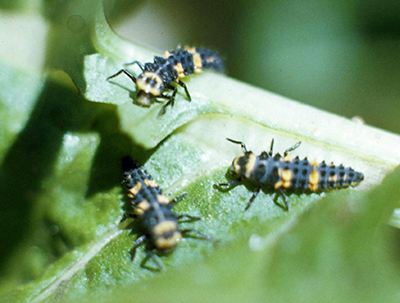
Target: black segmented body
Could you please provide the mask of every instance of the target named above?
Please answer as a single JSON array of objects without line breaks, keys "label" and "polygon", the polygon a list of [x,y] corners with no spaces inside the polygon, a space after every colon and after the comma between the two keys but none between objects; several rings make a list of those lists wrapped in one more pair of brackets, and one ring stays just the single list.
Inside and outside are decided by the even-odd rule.
[{"label": "black segmented body", "polygon": [[251,199],[246,209],[249,207],[259,192],[262,186],[270,186],[277,190],[284,198],[286,209],[288,209],[288,204],[283,191],[288,189],[305,191],[306,190],[315,191],[327,189],[336,189],[357,186],[364,178],[363,174],[343,165],[335,166],[334,164],[328,165],[324,161],[319,163],[314,160],[310,162],[307,158],[300,160],[299,157],[292,159],[288,153],[298,147],[301,142],[286,150],[283,157],[279,154],[273,155],[273,139],[271,144],[271,148],[269,152],[263,151],[258,157],[252,152],[247,150],[245,145],[241,142],[227,139],[234,143],[241,144],[244,153],[240,156],[234,159],[231,168],[231,172],[239,178],[228,183],[217,184],[217,186],[232,186],[237,184],[244,179],[248,179],[254,181],[258,186]]},{"label": "black segmented body", "polygon": [[[165,57],[167,61],[175,71],[175,67],[179,64],[181,64],[182,68],[182,73],[180,77],[184,77],[188,75],[196,73],[195,72],[195,65],[193,59],[193,54],[190,53],[186,50],[179,49],[176,51],[172,50],[168,52],[165,53]],[[179,76],[176,72],[176,77],[171,81],[173,81]]]},{"label": "black segmented body", "polygon": [[[138,64],[143,71],[137,78],[126,69],[122,69],[115,74],[106,79],[110,79],[115,77],[124,72],[137,86],[137,103],[145,107],[149,107],[156,98],[161,98],[168,99],[161,110],[161,114],[165,113],[165,108],[169,105],[173,106],[177,89],[172,83],[182,86],[185,90],[188,100],[192,100],[186,86],[180,79],[189,75],[208,69],[224,72],[224,65],[223,61],[217,52],[203,48],[191,48],[187,47],[166,52],[163,57],[155,56],[153,62],[148,62],[143,65],[136,61],[129,64]],[[164,94],[166,90],[172,90],[173,92],[171,96]]]},{"label": "black segmented body", "polygon": [[[131,202],[135,210],[139,209],[140,203],[144,201],[148,201],[152,205],[158,205],[159,202],[156,197],[163,194],[157,183],[153,179],[143,168],[135,168],[124,172],[123,183],[128,191],[128,195],[131,199]],[[136,189],[132,194],[131,190],[136,187],[137,187],[140,182],[140,189]],[[153,186],[149,186],[150,183]]]},{"label": "black segmented body", "polygon": [[225,72],[225,68],[224,63],[222,59],[217,52],[214,51],[206,48],[196,48],[196,52],[199,53],[202,60],[202,63],[203,69],[211,69],[223,73]]},{"label": "black segmented body", "polygon": [[[179,48],[175,51],[173,50],[166,52],[165,56],[172,66],[176,66],[180,63],[182,65],[184,72],[183,72],[185,76],[192,74],[196,72],[201,72],[204,68],[204,70],[211,69],[223,73],[225,70],[224,63],[218,53],[210,49],[204,48]],[[201,64],[197,63],[195,56],[199,55],[201,60]]]},{"label": "black segmented body", "polygon": [[[304,190],[309,189],[316,192],[318,189],[335,188],[341,188],[358,184],[362,179],[362,174],[349,167],[331,165],[327,165],[324,161],[315,166],[315,163],[312,164],[307,158],[300,160],[298,156],[292,160],[287,157],[285,158],[278,154],[274,156],[266,159],[262,159],[261,155],[257,157],[255,168],[251,175],[250,179],[252,179],[259,184],[271,185],[277,188],[297,189]],[[281,177],[285,170],[291,172],[291,178],[286,180]],[[318,182],[314,183],[309,180],[313,178],[311,174],[318,175]]]},{"label": "black segmented body", "polygon": [[139,219],[142,224],[144,234],[135,241],[133,251],[134,252],[139,245],[146,241],[150,242],[150,247],[147,251],[148,256],[152,258],[159,268],[163,268],[152,253],[153,250],[164,251],[168,251],[175,248],[181,239],[183,235],[189,232],[194,232],[198,234],[203,238],[210,239],[210,237],[193,229],[180,230],[178,227],[178,219],[185,218],[191,220],[200,220],[200,218],[187,215],[177,215],[172,211],[173,204],[186,195],[186,193],[181,195],[173,200],[169,200],[162,192],[155,180],[142,168],[133,168],[125,171],[123,183],[127,189],[128,197],[134,209],[134,214],[125,214],[125,218],[129,217]]},{"label": "black segmented body", "polygon": [[[153,243],[156,249],[167,249],[174,248],[181,239],[181,234],[177,225],[177,217],[172,210],[172,205],[167,197],[162,192],[158,185],[144,169],[140,168],[137,168],[124,172],[124,184],[128,191],[128,196],[130,199],[135,212],[135,215],[143,220],[143,225],[146,235]],[[164,231],[161,225],[169,226]],[[157,225],[160,227],[160,231],[156,230]]]},{"label": "black segmented body", "polygon": [[[138,77],[139,80],[145,77],[145,72],[151,72],[157,75],[161,78],[162,82],[160,87],[160,91],[164,91],[166,87],[169,87],[169,84],[173,82],[178,78],[178,73],[166,58],[155,56],[154,58],[154,62],[145,63],[143,71]],[[154,80],[148,82],[149,86],[153,87],[157,84]]]}]

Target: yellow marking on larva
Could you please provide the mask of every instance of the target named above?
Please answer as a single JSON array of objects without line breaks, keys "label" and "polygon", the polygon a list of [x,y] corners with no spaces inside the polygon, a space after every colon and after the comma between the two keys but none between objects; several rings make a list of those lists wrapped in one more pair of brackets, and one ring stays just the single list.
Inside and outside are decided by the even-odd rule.
[{"label": "yellow marking on larva", "polygon": [[309,182],[308,186],[311,191],[317,191],[318,189],[319,178],[319,174],[317,170],[315,169],[310,173],[309,178]]},{"label": "yellow marking on larva", "polygon": [[156,181],[154,180],[145,179],[144,182],[145,185],[149,187],[158,187],[158,185]]},{"label": "yellow marking on larva", "polygon": [[[176,222],[172,221],[162,221],[154,227],[152,231],[151,231],[155,239],[154,244],[155,245],[157,249],[167,249],[174,248],[182,238],[182,236],[179,230],[178,229]],[[171,234],[171,236],[167,238],[165,234]]]},{"label": "yellow marking on larva", "polygon": [[291,188],[292,183],[289,181],[288,182],[284,182],[282,185],[283,187],[287,189]]},{"label": "yellow marking on larva", "polygon": [[250,178],[251,174],[254,170],[257,160],[257,158],[255,154],[251,153],[248,156],[248,158],[245,167],[245,176],[246,178]]},{"label": "yellow marking on larva", "polygon": [[274,188],[277,189],[281,188],[283,186],[282,177],[282,170],[280,169],[278,169],[277,173],[279,177],[279,181],[278,181],[274,184]]},{"label": "yellow marking on larva", "polygon": [[213,56],[210,57],[205,60],[209,63],[211,63],[215,61],[215,57]]},{"label": "yellow marking on larva", "polygon": [[168,51],[164,51],[166,52],[163,54],[163,56],[166,60],[168,58],[173,54]]},{"label": "yellow marking on larva", "polygon": [[164,235],[165,233],[173,231],[178,230],[177,223],[173,221],[165,220],[167,221],[163,221],[154,226],[153,231],[152,229],[152,234],[157,237]]},{"label": "yellow marking on larva", "polygon": [[240,158],[242,158],[240,157],[242,156],[238,157],[234,159],[232,163],[231,170],[238,175],[240,174],[240,167],[239,162],[238,164]]},{"label": "yellow marking on larva", "polygon": [[317,163],[316,159],[315,159],[311,161],[310,164],[311,166],[315,168],[318,167],[318,161]]},{"label": "yellow marking on larva", "polygon": [[201,57],[199,53],[193,53],[193,63],[195,67],[195,73],[200,73],[202,70],[202,62]]},{"label": "yellow marking on larva", "polygon": [[195,54],[196,52],[196,48],[194,47],[185,46],[184,49],[185,50],[192,54]]},{"label": "yellow marking on larva", "polygon": [[[178,74],[178,78],[182,78],[186,76],[184,73],[184,69],[181,63],[180,62],[178,63],[174,66],[174,68],[177,72]],[[175,81],[178,80],[177,78]]]},{"label": "yellow marking on larva", "polygon": [[[160,88],[162,87],[163,83],[163,82],[160,76],[153,72],[151,72],[147,71],[142,74],[142,76],[137,79],[136,84],[138,90],[144,91],[154,96],[158,96],[162,93]],[[155,84],[153,85],[149,84],[146,79],[150,79],[150,80],[155,82]]]},{"label": "yellow marking on larva", "polygon": [[347,181],[347,176],[346,173],[343,177],[343,181]]},{"label": "yellow marking on larva", "polygon": [[336,183],[338,181],[338,177],[336,174],[332,176],[329,176],[328,181],[328,182],[332,182]]},{"label": "yellow marking on larva", "polygon": [[157,195],[156,197],[157,201],[161,204],[169,204],[170,200],[169,202],[168,196],[167,198],[165,195]]},{"label": "yellow marking on larva", "polygon": [[195,73],[200,73],[202,70],[202,62],[200,54],[197,51],[195,47],[191,47],[185,46],[184,50],[185,50],[193,55],[193,62],[195,69]]},{"label": "yellow marking on larva", "polygon": [[293,176],[293,174],[291,170],[287,169],[286,169],[282,171],[281,175],[282,181],[287,182],[287,181],[291,181]]},{"label": "yellow marking on larva", "polygon": [[135,209],[135,213],[139,215],[142,215],[145,211],[149,209],[150,205],[150,203],[146,200],[144,200],[140,202],[136,205]]},{"label": "yellow marking on larva", "polygon": [[285,188],[290,188],[291,186],[291,181],[293,177],[293,174],[291,170],[285,169],[287,170],[283,170],[281,175],[282,181],[282,186]]},{"label": "yellow marking on larva", "polygon": [[[353,181],[350,185],[352,187],[354,187],[360,184],[360,182],[358,181]],[[349,185],[347,184],[343,185],[348,187]]]},{"label": "yellow marking on larva", "polygon": [[290,154],[288,154],[282,159],[286,162],[291,162],[292,158]]},{"label": "yellow marking on larva", "polygon": [[129,189],[129,194],[127,195],[133,198],[138,192],[139,192],[142,187],[142,184],[140,182],[136,182],[138,183],[133,187]]}]

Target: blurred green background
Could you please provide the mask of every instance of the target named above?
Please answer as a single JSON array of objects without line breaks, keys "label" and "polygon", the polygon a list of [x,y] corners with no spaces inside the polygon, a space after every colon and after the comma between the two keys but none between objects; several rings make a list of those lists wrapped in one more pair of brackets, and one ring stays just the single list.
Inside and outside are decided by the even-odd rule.
[{"label": "blurred green background", "polygon": [[[109,21],[116,32],[130,40],[135,40],[162,50],[171,49],[180,44],[197,45],[215,48],[226,58],[228,75],[235,78],[307,104],[347,117],[360,116],[369,124],[397,133],[400,131],[400,108],[399,104],[400,84],[400,0],[364,1],[346,1],[312,0],[286,1],[282,0],[262,1],[204,1],[165,0],[163,1],[122,1],[108,2],[109,10]],[[121,16],[121,6],[124,12]]]}]

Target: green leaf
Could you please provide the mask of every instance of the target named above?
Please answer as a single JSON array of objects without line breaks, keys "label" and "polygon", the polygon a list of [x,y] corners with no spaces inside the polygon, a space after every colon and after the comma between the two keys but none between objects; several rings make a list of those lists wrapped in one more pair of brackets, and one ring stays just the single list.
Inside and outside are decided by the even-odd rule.
[{"label": "green leaf", "polygon": [[[203,262],[192,264],[183,270],[167,273],[148,282],[136,293],[131,290],[140,288],[136,283],[115,291],[103,302],[122,301],[149,302],[190,302],[199,300],[209,302],[270,302],[397,302],[399,298],[398,290],[399,276],[393,264],[395,256],[392,245],[386,245],[390,241],[394,241],[394,235],[380,225],[387,220],[393,208],[399,204],[400,194],[397,188],[400,180],[400,168],[383,183],[369,194],[348,194],[342,191],[335,192],[323,199],[308,213],[294,217],[286,224],[270,233],[265,230],[270,225],[260,222],[259,230],[255,230],[247,239],[237,239],[215,251],[212,256]],[[223,228],[219,234],[224,234]]]},{"label": "green leaf", "polygon": [[[367,236],[377,233],[379,223],[385,221],[398,200],[397,177],[392,177],[382,187],[369,193],[400,161],[398,136],[327,113],[250,86],[216,73],[208,72],[185,79],[193,100],[189,103],[181,90],[174,106],[161,117],[157,115],[162,105],[158,103],[147,109],[133,104],[135,85],[122,76],[110,81],[105,79],[133,60],[150,61],[155,52],[120,39],[108,27],[101,7],[93,6],[85,14],[88,26],[81,35],[72,34],[55,23],[51,23],[47,64],[52,68],[61,68],[66,72],[54,71],[42,81],[31,71],[24,73],[15,65],[2,62],[7,75],[1,89],[2,124],[6,135],[0,141],[2,159],[0,190],[4,201],[1,213],[2,243],[0,297],[3,301],[21,302],[95,300],[110,298],[139,301],[196,299],[242,301],[246,298],[251,301],[264,299],[266,289],[271,300],[315,300],[326,289],[334,298],[347,280],[343,301],[364,296],[358,290],[369,286],[373,275],[383,272],[372,299],[386,299],[398,277],[391,272],[388,259],[380,266],[372,266],[382,255],[388,235],[382,233],[366,241]],[[216,189],[211,185],[231,179],[227,171],[233,158],[241,153],[240,146],[227,142],[226,137],[245,142],[248,148],[258,153],[269,148],[270,140],[275,138],[275,152],[280,152],[302,140],[301,146],[292,154],[344,164],[364,173],[366,179],[359,187],[326,194],[329,198],[321,200],[322,194],[289,194],[290,211],[286,212],[273,203],[274,191],[261,192],[248,211],[243,211],[254,189],[249,183],[226,191]],[[214,241],[186,237],[174,252],[160,258],[167,272],[159,274],[151,260],[141,267],[146,252],[139,248],[133,262],[129,252],[140,233],[135,223],[119,224],[124,211],[130,211],[121,191],[120,158],[129,154],[140,161],[166,192],[175,196],[185,191],[189,195],[175,207],[176,212],[203,217],[202,221],[182,224],[182,228],[195,228],[212,236]],[[61,15],[85,9],[86,5],[71,3]],[[359,271],[362,278],[355,294],[350,293]],[[347,266],[351,275],[345,278]],[[319,290],[312,286],[321,282]],[[65,40],[71,44],[64,49]]]}]

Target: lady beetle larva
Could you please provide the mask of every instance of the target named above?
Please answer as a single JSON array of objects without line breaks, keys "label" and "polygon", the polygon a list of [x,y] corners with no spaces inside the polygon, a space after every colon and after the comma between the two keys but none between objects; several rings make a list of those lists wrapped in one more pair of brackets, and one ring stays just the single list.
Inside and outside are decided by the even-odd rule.
[{"label": "lady beetle larva", "polygon": [[[248,179],[257,184],[257,188],[246,206],[245,211],[249,208],[263,186],[269,186],[276,190],[278,194],[282,196],[284,201],[284,209],[289,211],[289,207],[285,193],[285,190],[311,191],[314,192],[327,189],[337,189],[357,186],[364,178],[363,174],[343,165],[335,166],[334,164],[328,165],[324,161],[319,164],[316,160],[310,161],[306,158],[300,161],[299,157],[292,159],[289,153],[301,145],[300,141],[290,148],[286,149],[283,156],[278,153],[273,156],[273,149],[274,139],[271,140],[270,152],[263,151],[260,155],[256,156],[252,151],[248,151],[244,143],[227,138],[228,141],[242,145],[243,154],[233,160],[230,170],[233,175],[238,176],[238,178],[228,183],[214,184],[214,187],[231,187],[237,185],[243,180]],[[281,208],[283,206],[277,203]]]},{"label": "lady beetle larva", "polygon": [[124,173],[123,183],[127,190],[127,196],[131,203],[134,210],[134,214],[125,214],[122,221],[128,218],[134,218],[139,219],[143,230],[143,234],[135,240],[132,252],[132,260],[134,257],[137,247],[146,241],[150,244],[147,248],[147,256],[151,258],[160,270],[164,269],[155,256],[153,251],[169,252],[175,248],[185,234],[192,232],[205,239],[211,240],[211,237],[194,229],[186,229],[180,230],[178,226],[178,220],[183,219],[188,219],[192,221],[201,220],[201,218],[188,215],[176,215],[172,210],[174,203],[186,196],[185,193],[172,200],[163,194],[157,183],[142,167],[126,170]]},{"label": "lady beetle larva", "polygon": [[[177,92],[177,88],[172,84],[174,83],[184,88],[188,100],[192,101],[186,85],[179,79],[195,73],[199,73],[203,70],[211,69],[220,72],[224,72],[224,65],[223,61],[217,52],[204,48],[187,47],[183,48],[179,47],[176,51],[166,51],[163,57],[155,56],[154,61],[143,64],[137,61],[125,65],[137,64],[142,71],[142,73],[136,77],[126,69],[122,69],[106,79],[109,80],[123,73],[129,77],[137,85],[137,103],[144,107],[150,107],[154,100],[161,98],[168,100],[161,109],[159,115],[164,114],[167,106],[173,106]],[[171,95],[164,94],[168,89],[173,91]]]}]

